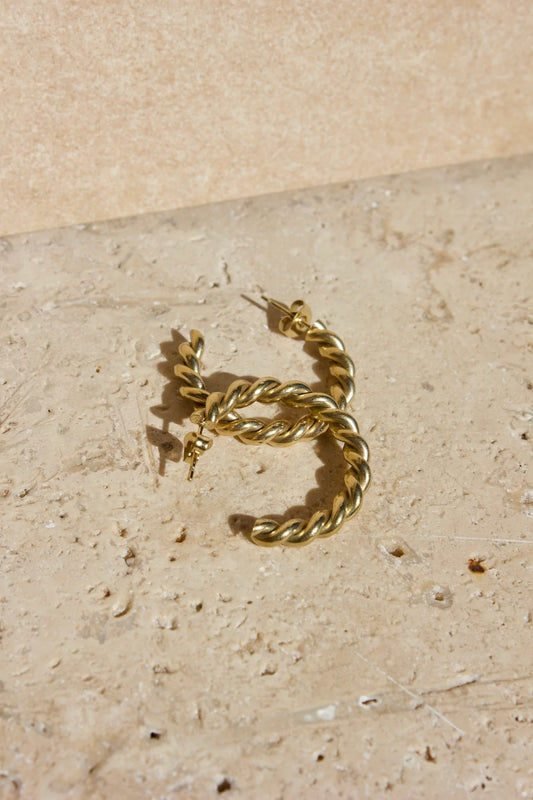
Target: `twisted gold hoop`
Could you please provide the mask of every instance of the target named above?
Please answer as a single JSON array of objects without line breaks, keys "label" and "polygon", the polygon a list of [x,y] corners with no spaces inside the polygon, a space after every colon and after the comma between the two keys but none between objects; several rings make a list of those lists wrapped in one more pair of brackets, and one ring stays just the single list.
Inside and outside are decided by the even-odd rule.
[{"label": "twisted gold hoop", "polygon": [[349,466],[344,478],[344,489],[335,496],[331,509],[323,509],[316,512],[307,520],[296,518],[280,523],[268,518],[260,518],[254,523],[251,534],[251,540],[258,545],[267,546],[283,545],[296,546],[307,544],[317,538],[325,538],[337,532],[343,524],[357,513],[370,483],[371,475],[368,462],[369,452],[366,442],[359,434],[357,423],[353,417],[340,409],[331,396],[314,392],[306,385],[300,382],[283,383],[273,378],[266,378],[253,382],[238,380],[231,384],[226,393],[214,392],[208,396],[202,422],[210,430],[217,433],[228,433],[226,417],[236,409],[245,407],[255,402],[273,403],[279,402],[307,409],[315,417],[326,424],[335,438],[343,443],[343,455]]},{"label": "twisted gold hoop", "polygon": [[[275,300],[263,298],[284,313],[279,325],[279,330],[291,339],[303,335],[305,340],[318,345],[319,354],[328,360],[331,383],[329,391],[337,406],[343,411],[355,394],[355,366],[339,336],[329,329],[319,320],[311,324],[311,311],[303,301],[297,300],[289,307]],[[280,447],[289,445],[299,440],[312,440],[327,430],[327,423],[307,414],[295,423],[279,420],[271,422],[254,418],[243,420],[236,413],[227,417],[219,432],[237,437],[240,441],[253,444],[264,443]],[[204,407],[209,393],[200,372],[200,361],[205,345],[204,339],[199,331],[191,329],[190,342],[181,343],[178,351],[184,363],[175,366],[175,374],[186,384],[180,388],[181,395],[193,401],[198,410]],[[287,404],[291,405],[289,396]]]},{"label": "twisted gold hoop", "polygon": [[[368,447],[359,433],[356,420],[344,410],[355,392],[353,362],[346,352],[342,340],[319,321],[310,323],[311,311],[303,301],[297,301],[289,307],[264,297],[285,314],[279,325],[281,331],[292,338],[302,335],[319,346],[319,353],[331,362],[329,368],[331,379],[330,394],[313,392],[305,383],[295,381],[283,383],[274,378],[265,378],[252,382],[244,380],[234,381],[225,393],[217,392],[209,393],[200,372],[200,361],[204,348],[204,339],[198,331],[191,331],[191,339],[178,348],[184,363],[175,367],[175,374],[185,382],[179,392],[197,406],[190,419],[199,424],[198,434],[190,433],[185,437],[185,460],[190,463],[189,480],[193,477],[198,457],[210,448],[212,440],[203,433],[204,426],[213,433],[232,436],[247,444],[267,443],[276,446],[286,446],[300,440],[314,439],[329,428],[334,437],[343,443],[343,455],[349,466],[344,478],[344,489],[336,495],[331,508],[318,511],[308,519],[291,519],[282,523],[266,518],[256,519],[251,534],[252,542],[264,546],[286,545],[301,546],[315,539],[329,537],[358,512],[371,479]],[[255,402],[280,403],[305,410],[305,414],[296,422],[239,417],[238,410]]]}]

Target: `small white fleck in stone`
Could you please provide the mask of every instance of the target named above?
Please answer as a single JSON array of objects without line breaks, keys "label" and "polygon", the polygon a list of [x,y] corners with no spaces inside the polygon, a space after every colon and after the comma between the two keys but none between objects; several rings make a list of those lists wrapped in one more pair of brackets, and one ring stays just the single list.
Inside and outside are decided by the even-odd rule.
[{"label": "small white fleck in stone", "polygon": [[111,612],[114,617],[119,617],[125,615],[129,609],[131,605],[131,597],[127,594],[122,594],[116,600],[112,607]]},{"label": "small white fleck in stone", "polygon": [[335,703],[330,705],[323,708],[317,709],[316,714],[317,718],[323,720],[330,721],[335,719],[336,715],[336,707]]}]

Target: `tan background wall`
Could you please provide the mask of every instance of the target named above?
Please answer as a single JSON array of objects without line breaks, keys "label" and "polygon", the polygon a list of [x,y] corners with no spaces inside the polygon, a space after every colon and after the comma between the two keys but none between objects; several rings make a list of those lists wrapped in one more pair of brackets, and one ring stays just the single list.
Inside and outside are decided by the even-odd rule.
[{"label": "tan background wall", "polygon": [[208,0],[157,3],[54,0],[45,4],[13,1],[2,4],[0,70],[3,77],[0,234],[133,214],[441,164],[525,152],[533,147],[532,77],[533,7],[529,0],[469,2],[454,0],[397,3],[327,0],[316,2],[223,2]]}]

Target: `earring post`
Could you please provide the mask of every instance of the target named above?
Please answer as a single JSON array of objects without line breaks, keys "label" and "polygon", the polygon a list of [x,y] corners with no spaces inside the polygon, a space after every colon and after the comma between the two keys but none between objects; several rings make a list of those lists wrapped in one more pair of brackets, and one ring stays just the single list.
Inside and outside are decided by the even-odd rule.
[{"label": "earring post", "polygon": [[288,306],[281,302],[261,294],[262,299],[268,303],[272,305],[282,312],[289,315],[293,313]]},{"label": "earring post", "polygon": [[189,470],[187,480],[190,481],[193,479],[199,456],[210,448],[213,441],[203,434],[203,429],[204,421],[198,422],[198,433],[191,432],[185,436],[184,443],[184,461],[189,462]]},{"label": "earring post", "polygon": [[195,452],[190,460],[190,465],[188,474],[187,479],[188,481],[192,481],[194,476],[195,471],[198,460],[199,455],[198,452]]}]

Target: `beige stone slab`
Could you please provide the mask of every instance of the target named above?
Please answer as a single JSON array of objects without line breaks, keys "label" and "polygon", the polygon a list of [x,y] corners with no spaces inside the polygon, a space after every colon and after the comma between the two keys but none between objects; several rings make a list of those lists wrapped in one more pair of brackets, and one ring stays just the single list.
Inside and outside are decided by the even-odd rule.
[{"label": "beige stone slab", "polygon": [[454,0],[391,3],[387,0],[322,0],[318,2],[220,2],[213,0],[148,3],[144,0],[126,2],[49,0],[46,4],[20,1],[0,5],[0,51],[2,152],[0,158],[0,235],[179,207],[477,159],[510,155],[533,150],[533,6],[529,0],[485,0],[477,3]]},{"label": "beige stone slab", "polygon": [[[531,488],[531,240],[533,157],[528,156],[5,238],[2,242],[1,515],[0,785],[6,798],[167,798],[171,797],[370,798],[531,797],[532,700]],[[263,290],[288,301],[305,296],[315,313],[340,334],[357,365],[357,394],[352,408],[371,447],[373,482],[359,515],[335,536],[301,549],[258,549],[241,533],[252,517],[329,504],[342,483],[341,453],[329,438],[280,450],[218,438],[189,484],[181,457],[190,408],[179,399],[171,371],[179,344],[194,326],[206,334],[205,371],[212,389],[242,375],[305,379],[323,389],[323,368],[312,351],[270,329],[259,296]],[[485,572],[470,571],[477,559]]]}]

